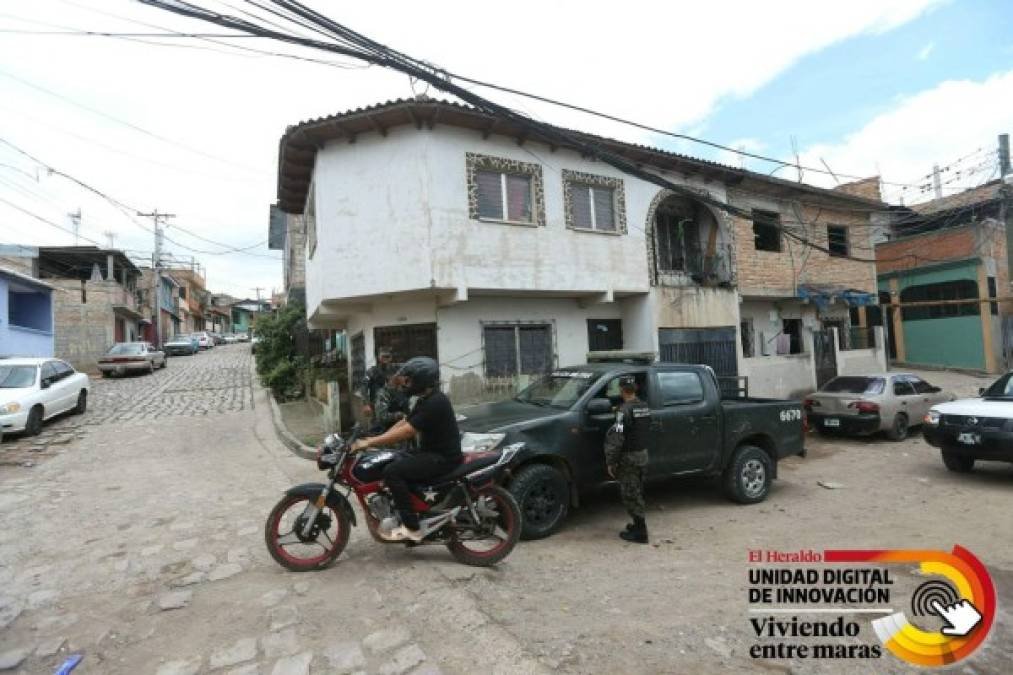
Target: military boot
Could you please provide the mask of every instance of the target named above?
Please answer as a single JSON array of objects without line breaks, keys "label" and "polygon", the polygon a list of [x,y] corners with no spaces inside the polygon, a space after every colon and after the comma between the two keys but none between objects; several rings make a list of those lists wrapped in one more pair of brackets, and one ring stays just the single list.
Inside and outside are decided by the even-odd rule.
[{"label": "military boot", "polygon": [[626,541],[644,544],[648,544],[648,535],[646,523],[643,517],[634,517],[634,522],[632,528],[625,531],[621,532],[619,536]]}]

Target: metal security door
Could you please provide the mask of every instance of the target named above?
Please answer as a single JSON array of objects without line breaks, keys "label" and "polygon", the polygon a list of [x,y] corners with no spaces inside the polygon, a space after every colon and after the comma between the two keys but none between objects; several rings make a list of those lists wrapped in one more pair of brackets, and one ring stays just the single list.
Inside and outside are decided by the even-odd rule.
[{"label": "metal security door", "polygon": [[828,328],[813,332],[814,352],[814,357],[816,370],[817,388],[821,387],[827,382],[837,376],[837,368],[834,337],[834,331]]},{"label": "metal security door", "polygon": [[665,362],[709,365],[719,377],[738,376],[736,349],[737,334],[735,327],[718,327],[714,328],[659,328],[659,343],[661,360]]}]

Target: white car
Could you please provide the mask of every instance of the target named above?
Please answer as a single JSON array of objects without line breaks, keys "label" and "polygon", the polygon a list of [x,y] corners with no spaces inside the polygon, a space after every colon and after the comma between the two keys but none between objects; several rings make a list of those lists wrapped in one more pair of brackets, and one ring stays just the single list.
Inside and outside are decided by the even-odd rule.
[{"label": "white car", "polygon": [[933,406],[924,419],[923,436],[932,445],[940,449],[944,464],[951,471],[962,473],[970,472],[978,460],[1013,462],[1013,372],[1004,375],[989,387],[981,391],[981,397],[954,401]]},{"label": "white car", "polygon": [[88,376],[75,370],[63,360],[45,358],[15,358],[0,360],[0,428],[4,434],[23,431],[30,435],[36,435],[41,432],[43,421],[68,411],[80,414],[85,412],[90,385]]},{"label": "white car", "polygon": [[214,347],[215,343],[213,337],[209,333],[205,332],[199,332],[195,334],[198,340],[199,348],[202,349],[210,349]]}]

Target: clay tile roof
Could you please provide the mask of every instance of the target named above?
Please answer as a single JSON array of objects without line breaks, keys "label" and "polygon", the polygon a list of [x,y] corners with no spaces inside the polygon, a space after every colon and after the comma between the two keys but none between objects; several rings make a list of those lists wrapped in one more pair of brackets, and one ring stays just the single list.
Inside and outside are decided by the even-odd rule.
[{"label": "clay tile roof", "polygon": [[[424,126],[431,128],[437,123],[472,129],[485,135],[492,133],[539,140],[537,133],[522,128],[511,121],[497,118],[469,105],[420,95],[413,99],[397,99],[332,115],[306,120],[288,127],[280,140],[277,190],[278,208],[289,213],[302,213],[307,195],[317,150],[329,141],[343,138],[352,143],[359,134],[378,132],[385,136],[389,128],[411,124],[420,129]],[[685,171],[724,181],[730,186],[748,179],[779,188],[784,191],[815,193],[832,199],[867,206],[871,209],[883,207],[880,201],[799,183],[645,145],[630,143],[570,129],[554,127],[580,140],[599,144],[629,160],[671,170]],[[559,143],[546,141],[552,146]]]}]

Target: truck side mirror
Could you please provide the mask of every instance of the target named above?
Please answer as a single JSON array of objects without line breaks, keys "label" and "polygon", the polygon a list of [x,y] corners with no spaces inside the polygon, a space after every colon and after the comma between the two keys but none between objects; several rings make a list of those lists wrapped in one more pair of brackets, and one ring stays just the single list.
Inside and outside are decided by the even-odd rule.
[{"label": "truck side mirror", "polygon": [[603,415],[612,413],[612,405],[610,400],[606,398],[596,398],[590,400],[586,407],[587,414],[591,416]]}]

